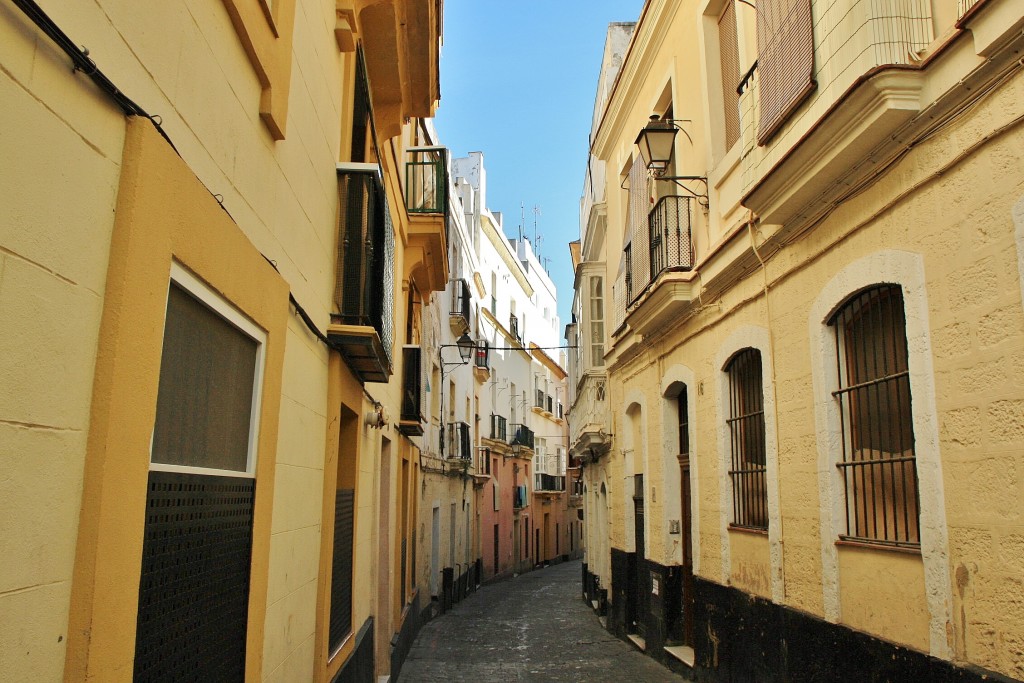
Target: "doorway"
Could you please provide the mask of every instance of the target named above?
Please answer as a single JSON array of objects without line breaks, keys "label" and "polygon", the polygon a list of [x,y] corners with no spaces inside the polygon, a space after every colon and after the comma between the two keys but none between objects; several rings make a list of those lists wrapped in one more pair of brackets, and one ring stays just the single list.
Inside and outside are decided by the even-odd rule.
[{"label": "doorway", "polygon": [[631,602],[635,605],[632,622],[633,632],[643,638],[646,638],[646,623],[649,610],[650,580],[650,574],[645,557],[645,542],[644,529],[645,515],[643,474],[635,474],[634,479],[634,497],[635,565],[632,589],[633,594]]}]

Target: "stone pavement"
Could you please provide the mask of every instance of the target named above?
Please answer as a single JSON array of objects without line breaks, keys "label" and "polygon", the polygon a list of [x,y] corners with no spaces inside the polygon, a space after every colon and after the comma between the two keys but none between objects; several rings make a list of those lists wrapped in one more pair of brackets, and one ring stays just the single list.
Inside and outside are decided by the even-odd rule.
[{"label": "stone pavement", "polygon": [[455,606],[453,610],[425,625],[413,645],[399,677],[398,683],[501,683],[517,681],[543,682],[632,683],[677,683],[684,680],[626,643],[612,636],[601,626],[596,615],[581,599],[581,566],[578,560],[535,571],[485,587]]}]

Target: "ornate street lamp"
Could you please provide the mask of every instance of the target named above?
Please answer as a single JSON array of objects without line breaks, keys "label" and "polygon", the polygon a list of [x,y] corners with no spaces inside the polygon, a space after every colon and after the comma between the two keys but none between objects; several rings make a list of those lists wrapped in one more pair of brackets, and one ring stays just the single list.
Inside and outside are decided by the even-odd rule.
[{"label": "ornate street lamp", "polygon": [[674,141],[679,129],[672,120],[662,119],[656,115],[652,115],[649,122],[640,132],[635,142],[639,149],[647,169],[657,178],[663,176],[670,164],[674,149]]}]

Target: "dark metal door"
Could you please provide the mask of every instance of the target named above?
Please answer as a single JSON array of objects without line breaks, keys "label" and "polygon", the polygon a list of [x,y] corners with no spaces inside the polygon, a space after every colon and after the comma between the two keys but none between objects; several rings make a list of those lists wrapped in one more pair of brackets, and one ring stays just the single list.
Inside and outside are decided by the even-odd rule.
[{"label": "dark metal door", "polygon": [[695,611],[692,543],[690,466],[688,457],[680,459],[681,473],[681,526],[683,557],[682,578],[683,645],[693,646],[694,641],[694,619]]},{"label": "dark metal door", "polygon": [[646,637],[646,623],[649,610],[650,590],[650,574],[645,557],[644,517],[645,513],[643,493],[643,475],[636,475],[636,494],[634,495],[636,552],[635,557],[634,588],[635,608],[633,612],[633,626],[634,632],[642,637]]}]

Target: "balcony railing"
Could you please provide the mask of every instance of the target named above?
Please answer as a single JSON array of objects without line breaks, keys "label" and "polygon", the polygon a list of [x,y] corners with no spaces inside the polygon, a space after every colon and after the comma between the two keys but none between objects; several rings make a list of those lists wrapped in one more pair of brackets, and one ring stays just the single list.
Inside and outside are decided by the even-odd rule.
[{"label": "balcony railing", "polygon": [[639,256],[632,253],[632,244],[627,245],[624,250],[625,271],[624,276],[625,304],[628,308],[644,294],[661,273],[668,271],[688,271],[692,269],[694,258],[691,234],[691,205],[694,198],[686,196],[667,196],[660,199],[648,215],[647,244],[648,258],[646,263],[636,261]]},{"label": "balcony railing", "polygon": [[474,358],[475,367],[485,369],[489,369],[489,342],[485,339],[482,338],[477,340]]},{"label": "balcony railing", "polygon": [[542,474],[535,475],[535,490],[539,492],[560,492],[565,491],[565,477],[561,476]]},{"label": "balcony railing", "polygon": [[448,436],[445,457],[450,460],[470,461],[472,457],[470,429],[468,424],[463,422],[457,422],[447,424]]},{"label": "balcony railing", "polygon": [[490,438],[496,440],[504,442],[507,441],[507,422],[505,417],[499,415],[491,414],[491,425]]},{"label": "balcony railing", "polygon": [[406,195],[407,209],[409,213],[445,213],[447,209],[447,149],[443,147],[424,147],[409,149],[410,160],[406,164]]},{"label": "balcony railing", "polygon": [[680,270],[687,271],[693,268],[693,248],[691,236],[691,207],[692,197],[682,196],[667,196],[660,199],[648,216],[650,243],[650,275],[652,282],[664,270]]},{"label": "balcony railing", "polygon": [[512,424],[512,430],[511,446],[519,445],[534,450],[534,433],[525,424]]},{"label": "balcony railing", "polygon": [[425,385],[422,379],[422,350],[417,346],[404,346],[403,351],[403,377],[401,410],[400,415],[399,430],[402,434],[419,436],[423,434],[423,424],[422,409],[424,405],[424,393]]},{"label": "balcony railing", "polygon": [[453,326],[457,325],[462,328],[468,331],[470,325],[471,297],[470,287],[468,281],[464,279],[457,279],[452,281],[452,299],[450,313],[451,321]]},{"label": "balcony railing", "polygon": [[519,485],[513,489],[512,493],[513,495],[513,509],[518,510],[527,507],[527,487],[524,485]]},{"label": "balcony railing", "polygon": [[378,164],[344,164],[337,167],[338,193],[340,210],[334,302],[337,312],[333,314],[327,335],[360,380],[366,382],[387,382],[392,372],[393,316],[394,297],[380,295],[382,291],[389,291],[393,280],[395,251],[394,233]]}]

